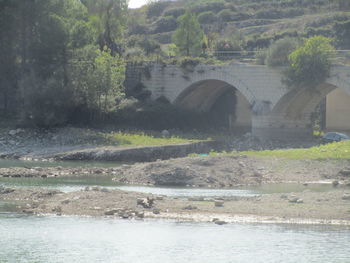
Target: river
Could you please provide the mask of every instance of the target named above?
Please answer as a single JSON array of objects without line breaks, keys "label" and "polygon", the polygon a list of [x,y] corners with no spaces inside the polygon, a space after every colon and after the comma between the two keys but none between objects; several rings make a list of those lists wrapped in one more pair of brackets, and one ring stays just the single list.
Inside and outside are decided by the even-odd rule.
[{"label": "river", "polygon": [[196,263],[237,263],[267,263],[296,263],[334,263],[349,262],[350,256],[350,229],[345,227],[247,224],[232,224],[221,226],[208,223],[193,223],[149,220],[143,221],[125,221],[114,219],[105,219],[70,217],[44,217],[24,216],[7,213],[0,215],[0,262],[13,263],[17,262],[56,263],[78,262],[159,263],[181,263],[185,262]]},{"label": "river", "polygon": [[[348,263],[350,258],[350,228],[338,226],[282,225],[272,224],[230,224],[219,226],[212,223],[200,223],[178,222],[167,220],[146,220],[142,221],[81,217],[29,216],[17,212],[14,205],[2,202],[0,206],[0,263],[25,262],[45,263],[74,262],[92,262],[175,263],[179,262],[202,263],[246,263],[270,262],[327,263]],[[245,196],[276,192],[304,191],[305,186],[294,184],[289,184],[248,188],[218,190],[212,189],[193,189],[134,186],[122,186],[114,184],[111,180],[111,176],[80,176],[68,178],[0,178],[0,185],[23,187],[41,187],[58,188],[65,191],[78,190],[90,185],[99,185],[105,187],[183,197],[188,196]],[[331,186],[316,185],[306,187],[314,191],[332,191]],[[67,163],[59,163],[63,166],[76,165]],[[39,166],[39,163],[25,165]]]}]

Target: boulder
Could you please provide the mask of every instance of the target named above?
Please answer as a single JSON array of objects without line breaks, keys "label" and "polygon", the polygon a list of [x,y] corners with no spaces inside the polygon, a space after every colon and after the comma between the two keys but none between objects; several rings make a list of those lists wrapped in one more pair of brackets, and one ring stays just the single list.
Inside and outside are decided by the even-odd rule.
[{"label": "boulder", "polygon": [[337,174],[340,176],[346,177],[350,177],[350,168],[346,168],[348,169],[343,169]]},{"label": "boulder", "polygon": [[152,207],[154,203],[154,199],[152,198],[146,197],[148,198],[138,198],[137,201],[137,205],[140,205],[144,208],[150,208]]},{"label": "boulder", "polygon": [[161,134],[163,138],[168,138],[170,136],[170,132],[167,130],[162,130]]}]

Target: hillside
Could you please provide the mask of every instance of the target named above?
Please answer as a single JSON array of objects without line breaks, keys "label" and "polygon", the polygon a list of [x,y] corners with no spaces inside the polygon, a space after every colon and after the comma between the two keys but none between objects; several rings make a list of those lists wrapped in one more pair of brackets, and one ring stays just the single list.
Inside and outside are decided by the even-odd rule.
[{"label": "hillside", "polygon": [[206,34],[208,47],[213,50],[220,49],[218,43],[222,40],[234,42],[235,50],[255,50],[267,48],[273,41],[286,37],[310,37],[316,35],[322,35],[335,38],[337,49],[350,49],[350,2],[345,0],[226,0],[180,0],[176,1],[164,1],[152,3],[136,10],[131,10],[127,33],[129,49],[142,48],[147,55],[159,52],[159,46],[166,53],[167,47],[172,41],[172,35],[178,24],[177,18],[183,14],[187,9],[196,14],[201,25]]}]

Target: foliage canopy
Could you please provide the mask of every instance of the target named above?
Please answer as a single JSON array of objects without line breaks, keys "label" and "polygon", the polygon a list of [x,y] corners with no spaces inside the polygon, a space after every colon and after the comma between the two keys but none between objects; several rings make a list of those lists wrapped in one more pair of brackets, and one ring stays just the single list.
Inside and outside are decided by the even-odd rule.
[{"label": "foliage canopy", "polygon": [[315,36],[308,39],[304,39],[303,45],[298,48],[289,55],[289,60],[290,64],[289,68],[286,72],[286,81],[289,86],[309,86],[313,88],[325,81],[329,76],[331,68],[331,60],[335,53],[335,48],[331,44],[333,40],[322,36]]}]

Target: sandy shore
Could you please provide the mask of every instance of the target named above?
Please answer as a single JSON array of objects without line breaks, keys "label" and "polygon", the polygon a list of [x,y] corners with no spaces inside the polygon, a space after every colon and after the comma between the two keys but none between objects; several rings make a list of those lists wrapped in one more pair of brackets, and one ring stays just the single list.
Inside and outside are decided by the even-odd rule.
[{"label": "sandy shore", "polygon": [[[350,225],[350,192],[348,188],[343,188],[328,192],[312,192],[306,189],[303,193],[277,194],[270,194],[252,197],[230,197],[221,199],[195,198],[176,198],[116,190],[110,190],[97,187],[93,187],[80,191],[68,193],[53,190],[23,189],[9,189],[3,188],[0,201],[15,202],[19,211],[31,214],[50,214],[107,217],[115,217],[127,219],[136,218],[151,218],[172,219],[187,221],[215,222],[219,224],[240,222],[255,223],[282,223]],[[149,208],[139,202],[152,200],[153,204]]]}]

